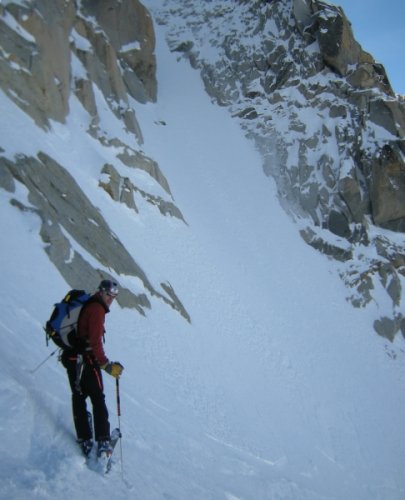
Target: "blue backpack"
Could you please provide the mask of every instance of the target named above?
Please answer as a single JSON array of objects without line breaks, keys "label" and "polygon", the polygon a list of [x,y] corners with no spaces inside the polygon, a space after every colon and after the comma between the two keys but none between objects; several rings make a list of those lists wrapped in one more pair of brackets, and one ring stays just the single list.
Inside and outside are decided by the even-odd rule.
[{"label": "blue backpack", "polygon": [[79,316],[83,306],[89,301],[91,295],[82,290],[73,289],[68,292],[61,302],[55,304],[53,311],[45,327],[47,344],[50,338],[58,347],[65,349],[73,349],[79,347],[79,339],[77,338],[76,331]]}]

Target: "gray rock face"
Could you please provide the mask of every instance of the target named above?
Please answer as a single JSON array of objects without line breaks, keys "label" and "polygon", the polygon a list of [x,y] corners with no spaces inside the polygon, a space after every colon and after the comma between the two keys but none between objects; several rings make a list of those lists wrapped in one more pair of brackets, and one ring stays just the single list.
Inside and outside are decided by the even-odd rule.
[{"label": "gray rock face", "polygon": [[376,224],[394,231],[398,231],[405,232],[405,167],[402,153],[397,143],[391,144],[387,144],[382,148],[380,153],[374,160],[372,164],[371,185],[371,203],[373,218]]},{"label": "gray rock face", "polygon": [[155,101],[157,89],[156,78],[156,63],[154,54],[155,38],[152,21],[148,12],[138,0],[130,0],[123,2],[116,2],[116,0],[106,0],[102,2],[95,0],[84,0],[82,4],[83,14],[94,16],[99,26],[104,32],[115,53],[122,69],[122,78],[128,93],[140,102]]},{"label": "gray rock face", "polygon": [[[128,95],[141,102],[156,99],[156,87],[154,46],[155,42],[152,22],[148,12],[137,0],[126,0],[122,2],[105,1],[81,1],[82,11],[76,8],[75,3],[62,0],[40,0],[34,4],[20,5],[9,4],[5,7],[0,6],[0,36],[4,49],[0,58],[0,86],[10,97],[42,127],[47,127],[50,119],[63,122],[68,114],[72,78],[78,96],[89,113],[95,117],[97,112],[91,82],[97,85],[111,104],[111,108],[118,116],[123,118],[129,130],[137,135],[138,140],[142,140],[140,129],[133,111],[129,105]],[[72,56],[78,57],[87,71],[87,78],[72,76]],[[11,15],[21,27],[18,31],[12,29],[3,19]]]},{"label": "gray rock face", "polygon": [[[89,117],[89,128],[82,132],[102,147],[111,149],[111,162],[99,164],[99,185],[115,202],[124,204],[138,214],[136,199],[141,198],[157,208],[162,215],[176,217],[184,222],[183,216],[172,200],[169,184],[157,163],[135,147],[142,142],[142,132],[130,102],[132,99],[142,103],[156,99],[156,65],[154,53],[155,40],[152,21],[148,12],[138,0],[67,2],[63,0],[40,0],[30,3],[0,5],[0,88],[40,127],[48,131],[51,121],[64,123],[69,115],[71,98],[76,96]],[[123,287],[117,299],[121,306],[134,308],[142,314],[152,306],[148,297],[157,298],[182,315],[187,321],[191,320],[174,289],[162,281],[160,292],[149,281],[145,271],[140,267],[108,225],[98,207],[94,206],[66,168],[48,154],[40,151],[35,155],[18,154],[14,159],[2,154],[5,150],[0,148],[0,187],[11,193],[15,192],[15,182],[22,183],[28,190],[29,206],[15,196],[11,203],[20,210],[36,212],[42,222],[40,234],[50,259],[71,287],[95,289],[101,278],[134,277],[141,281],[144,293]],[[112,113],[124,124],[130,144],[109,135],[102,129],[96,92],[100,92]],[[146,173],[152,179],[148,184],[156,184],[159,188],[150,193],[138,186],[131,174],[136,169]]]},{"label": "gray rock face", "polygon": [[[174,292],[169,299],[154,289],[144,272],[112,232],[98,210],[91,204],[76,182],[62,166],[43,153],[39,153],[37,158],[21,157],[14,163],[0,157],[0,171],[9,191],[14,193],[13,178],[26,186],[29,192],[29,200],[42,221],[41,236],[46,245],[46,250],[50,258],[69,284],[73,287],[80,288],[85,284],[87,289],[95,289],[101,279],[106,277],[115,278],[106,272],[104,268],[113,269],[117,275],[133,276],[140,279],[145,289],[152,295],[162,299],[189,319],[187,314]],[[117,298],[118,303],[124,307],[135,307],[141,314],[145,314],[145,308],[150,308],[150,302],[145,294],[135,294],[124,287]],[[93,257],[102,265],[99,269],[90,265],[85,253],[81,254],[75,247],[75,243],[79,243],[88,254]],[[29,208],[17,203],[18,208],[25,210],[34,210]]]},{"label": "gray rock face", "polygon": [[[8,95],[12,99],[42,127],[48,126],[49,120],[63,121],[68,111],[68,100],[70,92],[70,56],[68,34],[75,19],[75,10],[72,2],[67,3],[60,0],[53,2],[38,2],[37,7],[22,6],[10,4],[5,7],[0,6],[0,37],[3,49],[0,59],[0,86]],[[21,27],[18,31],[13,30],[5,20],[6,16],[12,16]]]}]

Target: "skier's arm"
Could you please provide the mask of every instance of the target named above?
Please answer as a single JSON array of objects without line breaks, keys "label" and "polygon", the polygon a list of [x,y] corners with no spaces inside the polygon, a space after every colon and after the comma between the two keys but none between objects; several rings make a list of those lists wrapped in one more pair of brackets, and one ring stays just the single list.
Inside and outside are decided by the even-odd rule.
[{"label": "skier's arm", "polygon": [[103,310],[101,305],[97,304],[93,304],[89,306],[88,315],[88,341],[91,349],[96,360],[100,366],[103,366],[109,362],[109,361],[105,354],[102,341],[104,333],[104,323],[105,313]]}]

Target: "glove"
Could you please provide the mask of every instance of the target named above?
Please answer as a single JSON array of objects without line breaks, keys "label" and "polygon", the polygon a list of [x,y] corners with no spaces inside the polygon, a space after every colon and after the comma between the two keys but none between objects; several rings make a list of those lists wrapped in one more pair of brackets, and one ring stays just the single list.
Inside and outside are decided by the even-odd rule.
[{"label": "glove", "polygon": [[105,370],[108,374],[116,378],[119,378],[124,368],[122,364],[118,362],[109,362],[104,365],[101,368]]}]

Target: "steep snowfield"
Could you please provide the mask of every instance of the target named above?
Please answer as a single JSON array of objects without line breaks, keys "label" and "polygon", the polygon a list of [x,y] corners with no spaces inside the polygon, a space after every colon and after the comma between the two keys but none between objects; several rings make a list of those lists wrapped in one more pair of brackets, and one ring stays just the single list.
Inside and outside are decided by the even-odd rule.
[{"label": "steep snowfield", "polygon": [[[205,500],[317,499],[398,500],[405,498],[403,424],[405,417],[403,340],[389,346],[372,331],[373,309],[355,310],[346,302],[335,264],[308,247],[300,238],[296,227],[279,207],[271,180],[263,177],[260,158],[224,109],[216,108],[205,94],[197,73],[167,50],[161,30],[156,26],[159,88],[158,104],[134,105],[145,139],[144,152],[158,161],[170,183],[175,200],[188,222],[162,217],[158,211],[138,198],[139,215],[115,203],[96,186],[101,163],[110,160],[108,151],[84,134],[89,119],[73,99],[67,126],[55,125],[49,134],[40,130],[2,95],[2,145],[8,153],[45,151],[69,167],[91,200],[98,205],[110,226],[156,285],[169,279],[191,316],[191,325],[159,301],[152,299],[153,308],[146,318],[115,304],[107,320],[106,351],[110,358],[120,360],[126,368],[121,383],[122,469],[118,447],[114,471],[106,479],[87,468],[74,443],[67,378],[55,355],[33,372],[53,349],[45,346],[42,328],[53,302],[63,296],[68,286],[48,260],[38,233],[41,221],[34,213],[20,211],[8,203],[12,197],[27,202],[23,187],[13,194],[1,191],[1,277],[0,326],[1,338],[0,499],[99,498]],[[117,424],[114,380],[104,376],[112,426]],[[108,133],[120,137],[123,133],[105,107],[103,123]],[[141,285],[123,276],[117,279],[135,289]]]}]

